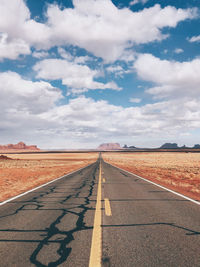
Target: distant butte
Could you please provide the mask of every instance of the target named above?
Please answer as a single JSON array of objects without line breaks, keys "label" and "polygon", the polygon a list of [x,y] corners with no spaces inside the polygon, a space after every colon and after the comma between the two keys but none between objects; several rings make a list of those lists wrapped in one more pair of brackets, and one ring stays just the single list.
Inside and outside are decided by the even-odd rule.
[{"label": "distant butte", "polygon": [[119,143],[104,143],[102,144],[96,149],[101,150],[117,150],[121,149],[121,147]]},{"label": "distant butte", "polygon": [[38,150],[36,151],[40,150],[36,145],[32,145],[28,146],[23,142],[19,142],[18,144],[14,144],[0,145],[0,150]]}]

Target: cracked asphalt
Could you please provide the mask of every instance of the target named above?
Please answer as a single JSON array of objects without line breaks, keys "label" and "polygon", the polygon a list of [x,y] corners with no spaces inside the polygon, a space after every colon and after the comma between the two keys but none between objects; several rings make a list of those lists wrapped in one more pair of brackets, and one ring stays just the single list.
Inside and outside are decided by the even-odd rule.
[{"label": "cracked asphalt", "polygon": [[0,208],[0,267],[9,266],[36,266],[40,267],[47,266],[87,266],[89,261],[90,249],[96,200],[96,179],[98,172],[98,161],[90,166],[84,169],[46,186],[39,189],[6,204]]},{"label": "cracked asphalt", "polygon": [[[200,266],[200,206],[160,188],[124,171],[120,170],[98,159],[95,163],[85,168],[30,193],[5,204],[0,207],[0,267],[7,267],[14,266],[19,267],[26,266],[48,267],[65,266],[89,266],[91,243],[93,233],[100,165],[101,161],[102,182],[101,207],[101,233],[102,237],[101,254],[101,266],[131,266],[171,266]],[[107,206],[103,201],[106,200]]]}]

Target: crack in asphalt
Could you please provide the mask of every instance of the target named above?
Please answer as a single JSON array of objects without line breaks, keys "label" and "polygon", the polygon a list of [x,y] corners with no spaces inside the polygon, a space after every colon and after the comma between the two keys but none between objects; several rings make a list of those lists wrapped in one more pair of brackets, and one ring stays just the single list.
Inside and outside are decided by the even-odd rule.
[{"label": "crack in asphalt", "polygon": [[[85,225],[84,219],[86,212],[91,209],[86,205],[90,204],[90,198],[92,195],[93,190],[95,183],[95,178],[96,168],[95,168],[92,176],[93,176],[91,183],[89,185],[89,190],[88,194],[85,198],[84,196],[83,204],[79,204],[75,207],[72,208],[78,208],[82,210],[80,212],[76,212],[72,211],[69,209],[63,209],[61,215],[57,217],[57,219],[53,222],[52,223],[49,228],[46,229],[47,233],[46,234],[47,236],[40,242],[35,250],[32,254],[30,258],[31,263],[35,264],[38,267],[53,267],[57,266],[66,261],[71,252],[72,248],[71,247],[67,247],[74,238],[73,234],[79,231],[84,230],[92,229],[94,227],[89,227]],[[57,234],[65,236],[64,237],[60,242],[60,246],[58,250],[57,249],[57,253],[60,257],[56,261],[52,262],[51,262],[46,265],[40,262],[37,258],[43,247],[48,244],[48,240],[52,238],[55,235],[59,235]],[[77,216],[76,226],[72,229],[68,231],[61,231],[57,226],[65,216],[65,215],[69,213],[70,213]],[[68,196],[65,200],[60,201],[61,205],[62,204],[71,198],[77,198],[80,194],[82,190],[86,185],[87,187],[87,182],[89,182],[89,179],[85,179],[87,180],[84,180],[80,187],[76,188],[78,192],[73,196],[73,195]]]},{"label": "crack in asphalt", "polygon": [[[29,259],[30,263],[38,267],[54,267],[58,266],[67,260],[72,250],[72,247],[70,247],[70,242],[74,240],[74,233],[84,230],[91,230],[94,226],[86,226],[84,219],[86,214],[88,210],[93,210],[93,208],[89,207],[90,201],[90,197],[92,196],[95,184],[96,177],[96,173],[98,168],[98,163],[95,165],[92,174],[90,174],[90,178],[88,178],[88,173],[84,173],[82,170],[77,173],[78,175],[82,176],[82,182],[80,186],[73,189],[75,193],[68,195],[60,200],[52,202],[59,205],[59,207],[54,209],[48,209],[48,207],[45,209],[45,203],[42,199],[46,197],[50,197],[50,195],[55,193],[59,193],[59,185],[47,189],[49,191],[43,192],[27,201],[20,207],[13,212],[9,214],[0,217],[0,219],[3,218],[16,215],[22,211],[28,210],[56,210],[61,212],[52,222],[48,227],[43,230],[39,230],[44,233],[40,235],[44,237],[42,240],[38,241],[38,245],[32,253]],[[56,260],[50,261],[47,263],[42,262],[40,257],[45,246],[50,246],[55,243],[52,239],[54,239],[59,246],[56,251]],[[73,228],[67,231],[59,230],[59,225],[67,214],[71,214],[77,216],[77,219]],[[68,208],[60,207],[60,205],[65,206],[70,199],[76,200],[76,197],[82,202],[77,204],[73,203],[73,207]],[[83,190],[87,192],[87,195],[83,197],[79,197]],[[52,249],[56,249],[53,246]],[[76,211],[78,208],[79,212]],[[16,230],[17,231],[20,232],[20,230]],[[31,209],[28,208],[31,206]],[[56,236],[59,235],[59,238]],[[33,205],[35,208],[33,209]],[[16,231],[12,229],[10,230]]]},{"label": "crack in asphalt", "polygon": [[[70,254],[72,249],[69,245],[72,240],[74,240],[74,233],[84,230],[93,229],[85,225],[84,218],[87,211],[91,209],[87,206],[90,204],[90,198],[92,195],[95,183],[95,179],[96,179],[95,175],[97,167],[95,167],[92,176],[92,182],[89,178],[84,179],[80,187],[76,188],[76,193],[68,196],[63,200],[59,201],[60,204],[64,204],[67,200],[79,197],[81,192],[84,187],[89,186],[88,195],[83,198],[83,203],[76,206],[71,209],[78,209],[82,210],[80,212],[76,212],[70,209],[62,209],[62,214],[56,218],[46,230],[46,236],[38,245],[30,257],[30,262],[38,267],[47,267],[45,266],[52,267],[57,266],[66,261]],[[59,257],[57,260],[50,262],[46,265],[37,259],[39,255],[44,246],[47,245],[49,240],[53,237],[58,234],[63,235],[63,239],[59,241],[59,247],[57,250],[57,254]],[[77,216],[76,226],[72,229],[67,231],[63,231],[59,230],[58,224],[62,221],[66,214],[72,214]],[[81,175],[83,173],[78,173]]]}]

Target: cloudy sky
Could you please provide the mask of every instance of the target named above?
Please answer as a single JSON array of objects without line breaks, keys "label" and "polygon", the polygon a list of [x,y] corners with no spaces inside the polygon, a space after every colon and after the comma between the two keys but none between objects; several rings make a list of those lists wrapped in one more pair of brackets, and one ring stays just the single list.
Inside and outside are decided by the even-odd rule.
[{"label": "cloudy sky", "polygon": [[36,144],[41,148],[95,148],[102,142],[118,142],[122,145],[126,144],[141,147],[156,147],[166,142],[176,142],[180,145],[192,146],[200,141],[200,0],[135,0],[131,1],[127,0],[45,0],[41,1],[27,0],[0,0],[0,144],[13,143],[23,141],[29,144]]}]

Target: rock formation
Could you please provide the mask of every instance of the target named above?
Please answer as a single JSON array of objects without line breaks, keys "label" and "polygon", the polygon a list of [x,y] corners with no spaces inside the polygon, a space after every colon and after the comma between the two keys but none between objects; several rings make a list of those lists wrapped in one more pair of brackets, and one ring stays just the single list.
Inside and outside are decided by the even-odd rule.
[{"label": "rock formation", "polygon": [[24,143],[22,142],[17,143],[19,144],[12,144],[4,145],[0,145],[0,150],[40,150],[36,145],[32,145],[28,146]]},{"label": "rock formation", "polygon": [[121,147],[119,143],[106,143],[102,144],[96,149],[101,150],[117,150],[121,149]]},{"label": "rock formation", "polygon": [[123,148],[128,149],[138,149],[134,146],[130,146],[124,145]]},{"label": "rock formation", "polygon": [[180,147],[175,143],[167,143],[163,144],[160,148],[161,149],[200,149],[200,145],[198,144],[196,144],[192,147],[188,147],[185,145],[184,145]]},{"label": "rock formation", "polygon": [[175,143],[167,143],[163,144],[160,148],[161,149],[178,149],[179,148],[177,144]]}]

